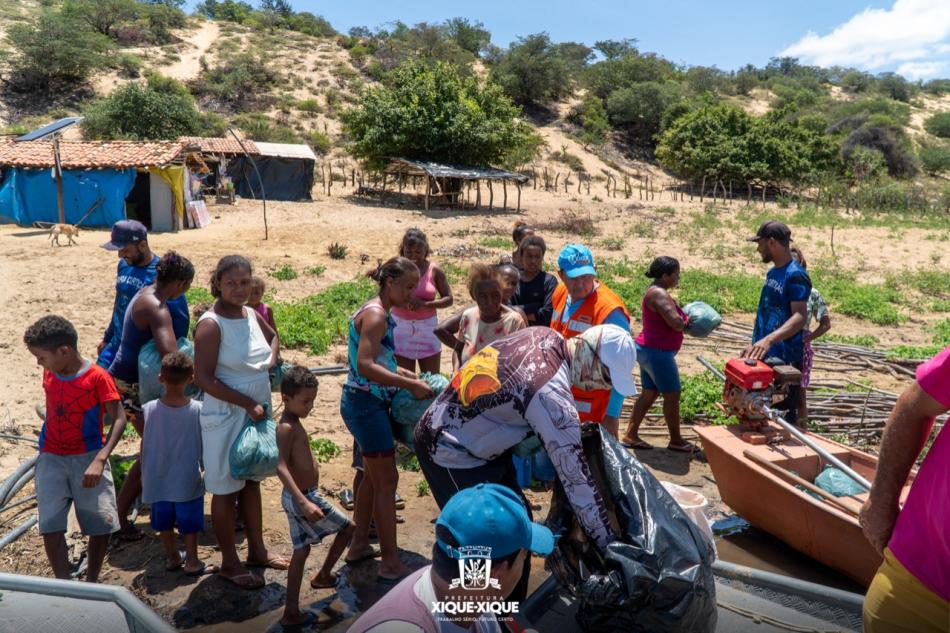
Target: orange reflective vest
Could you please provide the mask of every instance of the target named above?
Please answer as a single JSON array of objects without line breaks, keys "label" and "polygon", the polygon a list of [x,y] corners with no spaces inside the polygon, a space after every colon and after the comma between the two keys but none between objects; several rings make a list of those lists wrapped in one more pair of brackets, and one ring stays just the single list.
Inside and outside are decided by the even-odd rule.
[{"label": "orange reflective vest", "polygon": [[[592,326],[602,324],[613,311],[619,308],[629,320],[630,315],[623,301],[618,295],[602,284],[598,284],[595,289],[573,313],[567,322],[562,322],[561,316],[565,311],[568,295],[566,286],[562,282],[555,290],[552,297],[553,311],[550,327],[561,334],[566,340],[580,334]],[[606,415],[611,393],[611,389],[587,391],[572,387],[572,392],[581,422],[601,423]]]}]

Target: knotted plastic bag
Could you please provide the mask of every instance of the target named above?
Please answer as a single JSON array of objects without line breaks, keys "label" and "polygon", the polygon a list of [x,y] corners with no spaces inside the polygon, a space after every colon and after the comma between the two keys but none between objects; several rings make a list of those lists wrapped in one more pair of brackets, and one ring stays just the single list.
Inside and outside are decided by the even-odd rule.
[{"label": "knotted plastic bag", "polygon": [[685,331],[688,335],[699,338],[704,338],[707,336],[721,324],[721,315],[714,309],[706,303],[699,301],[694,301],[683,307],[683,311],[687,314],[689,320]]},{"label": "knotted plastic bag", "polygon": [[397,424],[414,428],[432,402],[449,384],[449,380],[441,374],[425,372],[419,375],[420,379],[426,382],[435,394],[433,398],[418,400],[408,390],[398,389],[391,402],[391,410],[392,418]]},{"label": "knotted plastic bag", "polygon": [[[141,404],[160,398],[164,393],[164,387],[159,380],[159,375],[161,367],[161,359],[154,340],[151,340],[141,348],[138,358],[138,375],[139,395]],[[178,351],[184,353],[193,359],[195,354],[192,342],[184,337],[177,339]],[[186,390],[186,395],[194,395],[198,391],[192,382]]]},{"label": "knotted plastic bag", "polygon": [[855,495],[866,491],[852,479],[842,471],[832,466],[826,466],[824,470],[817,476],[814,483],[823,490],[832,494],[837,497]]},{"label": "knotted plastic bag", "polygon": [[272,417],[270,405],[264,405],[265,411],[265,417],[255,423],[248,415],[245,420],[244,426],[232,444],[229,453],[229,463],[231,476],[236,479],[259,481],[276,474],[278,459],[278,450],[276,442],[276,425]]}]

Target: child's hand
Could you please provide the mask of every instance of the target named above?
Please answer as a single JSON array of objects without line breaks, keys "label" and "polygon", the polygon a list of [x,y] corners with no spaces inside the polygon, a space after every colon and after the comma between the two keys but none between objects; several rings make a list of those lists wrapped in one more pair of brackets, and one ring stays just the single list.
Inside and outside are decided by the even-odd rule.
[{"label": "child's hand", "polygon": [[316,522],[323,519],[325,515],[317,505],[309,501],[302,509],[304,510],[304,516],[311,522]]},{"label": "child's hand", "polygon": [[91,463],[84,473],[83,480],[83,488],[95,488],[99,483],[104,470],[105,460],[97,457]]}]

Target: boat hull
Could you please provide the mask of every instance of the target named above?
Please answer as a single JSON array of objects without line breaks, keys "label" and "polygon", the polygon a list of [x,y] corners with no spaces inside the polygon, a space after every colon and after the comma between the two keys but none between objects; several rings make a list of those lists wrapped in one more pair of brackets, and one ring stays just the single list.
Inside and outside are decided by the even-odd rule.
[{"label": "boat hull", "polygon": [[[742,428],[737,426],[696,426],[698,434],[724,503],[753,525],[773,535],[804,554],[868,586],[882,561],[881,557],[865,538],[855,515],[798,489],[779,475],[749,459],[744,453],[748,451],[784,469],[793,471],[808,481],[813,481],[824,465],[816,453],[794,438],[777,445],[751,445],[741,439]],[[875,457],[810,433],[808,437],[871,481],[876,467]],[[842,502],[855,509],[859,509],[867,495],[863,494],[852,497],[843,497]]]}]

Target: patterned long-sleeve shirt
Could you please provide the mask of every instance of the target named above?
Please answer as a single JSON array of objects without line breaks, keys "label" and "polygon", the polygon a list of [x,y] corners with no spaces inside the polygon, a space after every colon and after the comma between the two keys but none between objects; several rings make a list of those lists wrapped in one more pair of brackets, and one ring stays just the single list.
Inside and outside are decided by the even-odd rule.
[{"label": "patterned long-sleeve shirt", "polygon": [[446,468],[463,469],[481,466],[498,457],[533,432],[539,436],[552,462],[580,523],[590,538],[603,548],[610,540],[606,507],[597,489],[583,453],[580,435],[580,423],[571,391],[571,362],[566,342],[557,332],[546,328],[528,328],[494,342],[472,357],[453,378],[449,386],[428,409],[421,421],[417,436],[425,438],[423,445],[435,463]]}]

